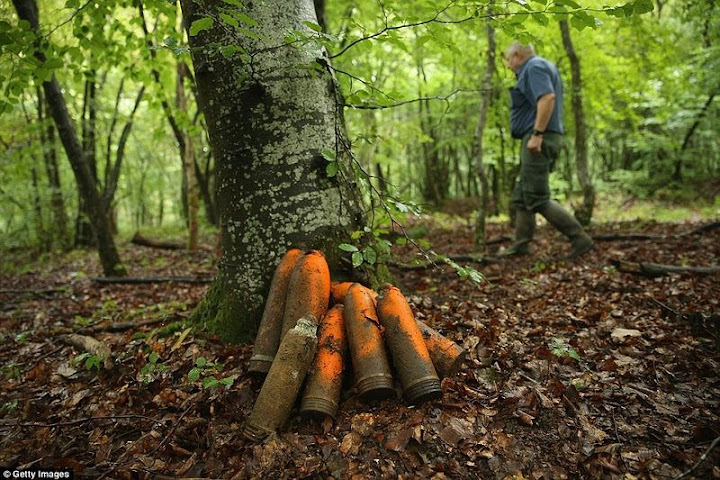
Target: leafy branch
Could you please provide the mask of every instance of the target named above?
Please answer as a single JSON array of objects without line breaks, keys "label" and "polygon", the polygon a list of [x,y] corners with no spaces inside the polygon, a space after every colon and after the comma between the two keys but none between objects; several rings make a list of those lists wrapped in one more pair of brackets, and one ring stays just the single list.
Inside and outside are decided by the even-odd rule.
[{"label": "leafy branch", "polygon": [[337,53],[328,57],[331,59],[336,58],[340,56],[356,45],[362,42],[373,39],[392,31],[421,26],[433,23],[450,24],[459,24],[467,22],[476,18],[474,15],[466,18],[455,20],[440,20],[439,17],[451,7],[456,2],[452,1],[450,3],[440,10],[436,12],[432,18],[416,22],[392,26],[387,25],[387,16],[385,27],[379,31],[367,36],[361,37],[351,42]]},{"label": "leafy branch", "polygon": [[[462,24],[470,21],[527,15],[543,16],[547,14],[553,15],[572,16],[578,20],[572,22],[575,27],[581,30],[588,26],[592,27],[599,26],[595,18],[589,16],[588,13],[603,13],[618,17],[627,17],[636,14],[648,13],[654,9],[653,0],[632,0],[622,5],[614,6],[606,6],[599,8],[584,7],[572,0],[558,0],[548,5],[542,10],[532,10],[528,2],[521,0],[516,0],[516,3],[525,8],[525,12],[501,12],[495,11],[484,14],[479,14],[479,9],[475,11],[473,15],[458,19],[441,19],[440,16],[448,10],[456,2],[452,1],[430,18],[419,21],[389,26],[385,18],[385,26],[377,32],[358,38],[345,46],[338,52],[329,56],[330,60],[339,57],[358,44],[377,38],[390,32],[432,24]],[[566,6],[574,9],[568,10]]]},{"label": "leafy branch", "polygon": [[[421,97],[407,100],[385,105],[375,104],[376,105],[368,104],[361,104],[345,103],[345,107],[362,110],[377,110],[395,108],[409,104],[425,101],[433,100],[437,100],[446,102],[461,93],[481,93],[485,91],[484,89],[457,89],[444,96],[435,96]],[[345,73],[340,71],[336,70],[340,73]]]},{"label": "leafy branch", "polygon": [[[74,20],[74,18],[78,15],[90,5],[94,0],[88,0],[73,12],[67,19],[56,26],[51,30],[43,37],[49,38],[55,31]],[[73,5],[69,1],[66,5],[66,7]]]}]

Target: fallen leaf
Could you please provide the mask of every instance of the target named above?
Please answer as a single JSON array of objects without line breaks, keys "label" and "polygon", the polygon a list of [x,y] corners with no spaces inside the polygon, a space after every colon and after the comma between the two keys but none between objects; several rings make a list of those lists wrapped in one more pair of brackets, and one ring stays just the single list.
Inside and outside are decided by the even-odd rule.
[{"label": "fallen leaf", "polygon": [[617,327],[611,332],[611,338],[616,341],[619,342],[625,341],[624,340],[629,337],[637,337],[642,335],[641,331],[634,329],[628,329]]},{"label": "fallen leaf", "polygon": [[358,434],[354,432],[350,432],[344,437],[340,446],[340,451],[345,455],[355,455],[359,452],[359,448],[362,443],[362,438]]},{"label": "fallen leaf", "polygon": [[442,440],[449,444],[449,445],[456,446],[462,441],[471,438],[474,434],[474,430],[473,425],[468,421],[463,419],[452,417],[450,417],[442,423],[446,425],[438,432]]}]

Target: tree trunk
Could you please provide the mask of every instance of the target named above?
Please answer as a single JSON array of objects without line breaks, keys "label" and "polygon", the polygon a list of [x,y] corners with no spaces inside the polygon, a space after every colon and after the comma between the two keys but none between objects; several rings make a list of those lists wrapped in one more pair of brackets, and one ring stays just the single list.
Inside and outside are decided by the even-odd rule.
[{"label": "tree trunk", "polygon": [[[198,245],[198,209],[199,203],[198,186],[195,173],[195,153],[190,135],[186,129],[183,133],[184,137],[184,154],[182,155],[186,197],[188,233],[188,239],[187,246],[190,251],[196,250]],[[177,67],[176,104],[178,111],[187,112],[187,103],[184,84],[185,79],[187,76],[187,66],[182,62],[178,62]]]},{"label": "tree trunk", "polygon": [[[217,275],[208,293],[192,317],[229,342],[250,340],[258,323],[271,277],[278,261],[290,246],[324,250],[332,272],[346,269],[337,245],[350,241],[351,232],[360,229],[364,223],[359,197],[353,183],[354,176],[346,154],[348,145],[342,136],[344,121],[337,86],[329,70],[300,69],[297,65],[326,64],[327,60],[321,50],[309,45],[299,48],[285,44],[284,35],[289,29],[312,32],[303,22],[317,22],[313,2],[309,0],[267,0],[263,2],[242,2],[246,6],[238,10],[256,21],[252,37],[224,27],[217,19],[210,29],[189,37],[200,104],[206,118],[210,141],[217,164],[217,193],[221,227],[222,254]],[[188,28],[195,21],[208,15],[218,18],[218,3],[211,1],[182,0],[182,6]],[[253,56],[252,64],[243,64],[240,56],[227,58],[217,53],[218,45],[239,45]],[[321,153],[325,148],[335,152],[341,171],[330,179],[326,173],[327,162]],[[236,8],[223,4],[223,10]]]},{"label": "tree trunk", "polygon": [[[92,70],[89,73],[89,78],[85,82],[81,123],[82,148],[93,179],[97,184],[96,143],[96,104],[95,99],[96,85],[95,81],[96,71]],[[82,194],[79,194],[78,209],[75,226],[75,247],[89,247],[93,245],[93,232],[86,199]]]},{"label": "tree trunk", "polygon": [[[111,211],[114,198],[117,188],[124,159],[125,148],[134,123],[134,117],[142,100],[144,95],[145,88],[144,86],[138,91],[133,108],[117,142],[114,162],[113,163],[110,146],[112,145],[112,129],[107,138],[108,146],[105,173],[105,182],[102,194],[102,198],[104,203],[104,207],[108,212]],[[118,100],[120,99],[120,95],[118,95]]]},{"label": "tree trunk", "polygon": [[[439,140],[436,127],[433,123],[431,106],[429,100],[419,100],[418,105],[418,112],[421,131],[429,139],[424,139],[421,143],[424,172],[422,193],[425,200],[435,206],[440,206],[447,197],[449,190],[449,164],[441,158],[439,150]],[[422,57],[417,58],[417,68],[419,81],[418,88],[418,97],[422,98],[424,94],[422,85],[427,83]]]},{"label": "tree trunk", "polygon": [[578,178],[583,192],[583,201],[582,206],[575,210],[575,216],[582,225],[589,225],[593,212],[595,200],[595,192],[588,166],[587,139],[583,102],[581,68],[579,59],[573,45],[567,21],[563,20],[560,24],[564,47],[570,61],[572,81],[572,105],[575,123],[575,142],[576,162]]},{"label": "tree trunk", "polygon": [[326,9],[326,0],[314,0],[314,4],[317,20],[317,24],[321,27],[323,32],[327,33]]},{"label": "tree trunk", "polygon": [[216,200],[215,196],[214,181],[215,171],[210,167],[213,159],[212,150],[209,148],[206,156],[204,170],[199,167],[197,156],[195,159],[195,173],[199,190],[202,197],[205,209],[205,215],[208,223],[215,226],[219,226],[218,216],[216,210]]},{"label": "tree trunk", "polygon": [[716,91],[711,93],[703,106],[696,116],[691,126],[685,136],[679,151],[676,157],[674,173],[673,174],[673,180],[680,182],[682,181],[682,176],[683,158],[690,143],[691,138],[705,116],[718,92]]},{"label": "tree trunk", "polygon": [[[62,91],[54,74],[50,81],[43,82],[43,87],[51,114],[57,127],[58,133],[71,165],[81,197],[85,200],[95,236],[100,259],[105,275],[110,276],[122,276],[126,274],[125,268],[122,264],[111,233],[110,220],[101,202],[97,187],[68,111]],[[28,21],[35,32],[40,33],[37,7],[33,0],[12,0],[20,19]],[[38,49],[33,53],[37,59],[44,63],[45,57],[43,52]]]},{"label": "tree trunk", "polygon": [[40,192],[37,169],[34,165],[31,169],[31,174],[33,190],[33,194],[34,220],[36,236],[39,244],[42,251],[49,251],[51,246],[51,240],[44,224],[42,208],[42,202]]},{"label": "tree trunk", "polygon": [[495,66],[495,53],[496,49],[495,32],[489,21],[487,25],[488,53],[485,72],[481,88],[482,96],[478,120],[475,130],[471,155],[480,184],[480,201],[474,236],[475,251],[482,254],[486,252],[486,218],[489,207],[489,184],[483,163],[483,136],[489,107],[492,95],[492,79]]},{"label": "tree trunk", "polygon": [[38,102],[37,106],[38,114],[38,118],[41,124],[40,139],[42,143],[44,163],[49,186],[51,199],[52,231],[53,242],[60,247],[64,251],[68,251],[71,247],[68,234],[68,218],[66,214],[57,158],[57,153],[55,141],[55,129],[50,120],[46,123],[45,109],[45,99],[41,89],[37,87],[37,96]]}]

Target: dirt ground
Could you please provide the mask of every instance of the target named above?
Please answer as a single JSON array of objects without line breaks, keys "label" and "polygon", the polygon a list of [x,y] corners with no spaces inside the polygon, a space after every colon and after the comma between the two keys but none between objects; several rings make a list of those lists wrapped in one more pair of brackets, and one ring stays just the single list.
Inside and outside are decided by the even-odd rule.
[{"label": "dirt ground", "polygon": [[[617,238],[598,241],[594,252],[576,262],[553,260],[568,251],[568,244],[549,227],[539,228],[533,256],[474,266],[487,277],[482,284],[462,279],[448,266],[432,269],[392,269],[416,316],[465,348],[469,354],[460,372],[442,381],[443,399],[410,407],[400,397],[375,403],[361,402],[347,382],[336,421],[306,420],[294,414],[276,436],[256,445],[240,434],[261,386],[246,373],[252,345],[225,345],[214,338],[190,332],[183,322],[208,288],[206,283],[167,282],[133,285],[97,283],[100,269],[92,251],[35,264],[19,274],[0,276],[0,466],[71,469],[76,478],[316,478],[553,479],[566,478],[649,479],[720,478],[720,360],[718,342],[720,311],[720,274],[677,273],[653,277],[621,272],[611,260],[692,266],[718,265],[720,257],[720,229],[688,234],[701,224],[634,223],[597,225],[590,231],[594,236],[618,234]],[[183,276],[211,278],[215,270],[214,250],[208,247],[194,254],[126,245],[121,250],[132,276]],[[458,224],[440,226],[428,220],[428,239],[435,251],[453,255],[472,253],[471,226]],[[115,365],[109,370],[97,367],[94,357],[60,340],[70,332],[91,336],[110,346]],[[398,248],[396,259],[406,265],[417,254],[408,246]],[[511,234],[506,226],[490,224],[490,238]],[[620,237],[637,232],[649,235],[643,240]]]}]

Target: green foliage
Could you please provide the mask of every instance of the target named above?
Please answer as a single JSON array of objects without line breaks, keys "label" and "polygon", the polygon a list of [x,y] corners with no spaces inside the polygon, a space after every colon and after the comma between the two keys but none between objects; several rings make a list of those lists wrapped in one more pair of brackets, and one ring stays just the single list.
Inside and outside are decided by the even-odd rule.
[{"label": "green foliage", "polygon": [[145,383],[149,383],[155,380],[155,375],[158,373],[162,373],[168,371],[168,366],[162,363],[159,363],[161,359],[156,352],[151,352],[148,358],[148,361],[143,367],[140,371],[139,376],[140,380]]},{"label": "green foliage", "polygon": [[194,383],[200,380],[203,388],[210,389],[214,389],[218,387],[230,387],[234,382],[234,377],[218,377],[223,368],[223,363],[211,362],[203,357],[198,357],[194,367],[188,372],[188,381]]},{"label": "green foliage", "polygon": [[439,255],[437,259],[451,266],[457,272],[458,276],[463,279],[467,279],[479,284],[485,281],[485,277],[482,273],[471,267],[464,267],[459,265],[455,262],[449,258],[445,256]]},{"label": "green foliage", "polygon": [[[194,36],[203,31],[208,30],[212,27],[214,23],[214,19],[211,17],[203,17],[203,18],[195,20],[191,25],[189,29],[189,35]],[[228,19],[232,19],[233,18],[228,16]],[[229,20],[225,19],[226,23]]]},{"label": "green foliage", "polygon": [[583,358],[575,351],[573,347],[563,340],[558,338],[552,338],[550,345],[550,350],[552,354],[558,357],[569,357],[579,361]]},{"label": "green foliage", "polygon": [[21,378],[22,374],[20,367],[16,362],[10,362],[0,367],[0,374],[3,380],[13,380]]},{"label": "green foliage", "polygon": [[0,417],[1,417],[13,412],[17,409],[18,405],[18,401],[16,400],[11,400],[13,401],[8,401],[3,403],[0,407]]},{"label": "green foliage", "polygon": [[538,260],[533,265],[533,269],[536,273],[540,273],[546,270],[547,266],[544,261]]},{"label": "green foliage", "polygon": [[87,371],[91,372],[94,370],[97,372],[99,372],[103,363],[104,357],[99,355],[93,354],[85,352],[79,355],[78,355],[72,359],[72,365],[77,366],[82,363]]},{"label": "green foliage", "polygon": [[29,337],[30,332],[26,331],[18,333],[15,337],[15,342],[19,344],[23,344],[27,343],[28,335]]}]

